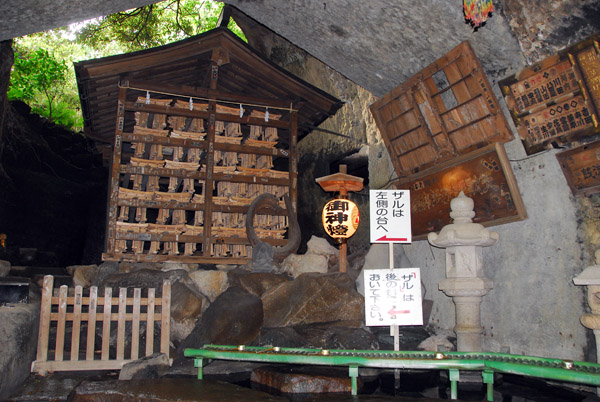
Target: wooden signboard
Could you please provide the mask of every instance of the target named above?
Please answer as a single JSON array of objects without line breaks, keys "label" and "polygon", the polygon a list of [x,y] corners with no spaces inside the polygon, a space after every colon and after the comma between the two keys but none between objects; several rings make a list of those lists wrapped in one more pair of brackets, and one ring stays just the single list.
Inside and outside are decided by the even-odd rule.
[{"label": "wooden signboard", "polygon": [[424,239],[429,232],[440,232],[443,226],[452,223],[450,216],[450,201],[462,191],[474,201],[476,215],[473,221],[487,226],[491,226],[526,219],[526,213],[517,184],[502,144],[496,143],[483,148],[436,167],[411,176],[396,186],[399,189],[407,189],[411,191],[411,215],[413,239]]},{"label": "wooden signboard", "polygon": [[562,169],[569,185],[574,195],[586,195],[600,191],[600,140],[559,153],[556,156]]},{"label": "wooden signboard", "polygon": [[468,41],[465,41],[441,58],[412,77],[371,105],[370,108],[388,150],[398,176],[406,176],[428,168],[494,142],[505,142],[514,138],[512,134],[480,64]]},{"label": "wooden signboard", "polygon": [[505,99],[528,155],[544,150],[553,141],[564,145],[575,139],[586,137],[598,133],[598,108],[600,104],[600,52],[597,38],[591,38],[525,69],[518,74],[503,80],[499,83],[505,95]]}]

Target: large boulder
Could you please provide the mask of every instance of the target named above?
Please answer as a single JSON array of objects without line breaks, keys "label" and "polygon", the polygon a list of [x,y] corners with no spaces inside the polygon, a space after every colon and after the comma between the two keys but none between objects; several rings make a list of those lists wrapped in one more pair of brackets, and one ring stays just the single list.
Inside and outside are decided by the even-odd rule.
[{"label": "large boulder", "polygon": [[318,324],[312,324],[293,327],[273,328],[263,328],[260,334],[253,343],[253,345],[260,346],[279,346],[301,348],[315,348],[332,349],[355,350],[379,350],[380,346],[376,336],[371,333],[370,329],[340,326],[332,326],[329,324]]},{"label": "large boulder", "polygon": [[152,379],[159,378],[166,373],[170,365],[168,357],[163,353],[156,353],[130,362],[123,365],[119,373],[119,380],[146,379]]},{"label": "large boulder", "polygon": [[[350,394],[352,390],[352,386],[351,379],[348,375],[348,370],[341,367],[295,367],[268,366],[258,368],[252,371],[251,380],[254,383],[259,384],[269,389],[273,389],[285,394],[322,394],[341,393]],[[359,389],[362,384],[359,378]]]},{"label": "large boulder", "polygon": [[307,340],[305,337],[297,332],[294,327],[285,327],[281,328],[262,328],[258,337],[253,341],[252,345],[257,346],[282,346],[296,348],[306,348],[313,347]]},{"label": "large boulder", "polygon": [[11,264],[9,261],[1,260],[0,261],[0,277],[3,277],[8,276],[9,273],[11,269]]},{"label": "large boulder", "polygon": [[0,306],[0,397],[9,395],[18,388],[29,375],[32,361],[35,360],[38,330],[39,316],[40,307],[39,303],[23,304],[18,303],[11,307]]},{"label": "large boulder", "polygon": [[200,292],[208,298],[211,303],[222,293],[229,287],[228,273],[221,270],[197,270],[188,274]]},{"label": "large boulder", "polygon": [[107,261],[98,266],[90,280],[90,286],[103,286],[103,283],[112,275],[118,274],[119,270],[119,263],[114,261]]},{"label": "large boulder", "polygon": [[323,322],[343,322],[349,324],[348,326],[361,326],[364,319],[364,298],[356,292],[352,279],[344,273],[321,274],[307,273],[300,276],[293,281],[285,282],[263,294],[262,299],[265,317],[265,327],[282,327]]},{"label": "large boulder", "polygon": [[204,313],[189,336],[182,342],[177,351],[178,361],[182,357],[184,348],[196,348],[201,347],[205,344],[249,344],[256,338],[263,324],[263,309],[261,299],[249,293],[238,287],[231,287],[219,296]]},{"label": "large boulder", "polygon": [[290,255],[283,261],[282,266],[283,271],[287,273],[294,278],[296,278],[305,273],[328,273],[328,260],[325,256],[317,254],[307,254],[309,253],[301,255],[293,254]]},{"label": "large boulder", "polygon": [[335,257],[339,255],[339,251],[324,238],[318,237],[313,235],[307,243],[307,254],[313,254],[322,255],[328,258]]},{"label": "large boulder", "polygon": [[[186,270],[181,269],[165,271],[150,269],[146,268],[128,272],[114,272],[103,276],[101,281],[96,284],[101,288],[110,287],[114,289],[121,288],[155,288],[157,296],[161,295],[163,282],[167,280],[171,281],[171,339],[176,345],[184,340],[193,329],[202,313],[208,306],[209,302],[207,298],[200,293]],[[126,339],[130,339],[130,335],[126,335]]]},{"label": "large boulder", "polygon": [[65,267],[67,272],[72,278],[73,284],[74,286],[91,287],[93,278],[97,275],[98,266],[94,264],[90,265],[77,265]]},{"label": "large boulder", "polygon": [[272,288],[290,280],[288,276],[283,274],[265,273],[249,273],[249,274],[238,276],[239,286],[248,292],[259,297],[260,297],[267,291]]},{"label": "large boulder", "polygon": [[206,297],[201,294],[193,287],[181,282],[176,282],[172,284],[171,299],[171,340],[177,344],[184,340],[191,332],[194,328],[203,311],[207,309],[210,303]]},{"label": "large boulder", "polygon": [[[184,281],[191,284],[187,271],[183,270],[159,271],[151,269],[140,269],[132,272],[113,272],[101,275],[100,279],[96,277],[93,284],[101,288],[106,287],[118,288],[123,287],[156,288],[158,292],[162,287],[164,280],[169,280],[173,283],[180,281]],[[103,264],[98,268],[100,269],[106,264]]]}]

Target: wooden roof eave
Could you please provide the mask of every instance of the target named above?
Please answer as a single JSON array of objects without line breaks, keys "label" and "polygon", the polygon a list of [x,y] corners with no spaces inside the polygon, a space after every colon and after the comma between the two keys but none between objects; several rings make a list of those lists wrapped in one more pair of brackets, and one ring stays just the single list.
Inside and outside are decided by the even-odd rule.
[{"label": "wooden roof eave", "polygon": [[255,51],[234,35],[223,36],[223,45],[228,44],[227,48],[233,53],[234,57],[230,57],[231,60],[238,59],[250,67],[254,68],[258,71],[261,66],[266,66],[271,70],[268,75],[274,74],[284,80],[286,89],[299,97],[307,100],[322,110],[337,110],[344,104],[340,100],[330,95],[309,83],[302,80],[280,67],[274,64]]},{"label": "wooden roof eave", "polygon": [[[338,111],[343,104],[340,100],[295,76],[284,69],[274,64],[251,48],[225,28],[218,28],[212,31],[181,41],[159,47],[121,55],[75,63],[75,68],[85,121],[96,130],[98,114],[106,115],[106,107],[113,108],[103,100],[99,100],[95,95],[112,94],[119,79],[126,76],[132,77],[130,82],[144,82],[135,78],[136,73],[143,75],[155,68],[163,69],[167,65],[177,64],[186,65],[185,59],[193,57],[208,64],[215,48],[225,48],[230,56],[230,62],[243,66],[253,72],[252,81],[269,83],[261,95],[263,99],[270,98],[268,105],[280,104],[281,107],[303,108],[300,112],[301,120],[306,120],[311,126],[316,126]],[[171,85],[189,89],[194,93],[202,93],[208,97],[216,96],[220,99],[227,100],[227,91],[212,92],[202,88],[175,83]],[[260,104],[254,96],[231,95],[237,101]],[[231,88],[241,85],[249,77],[245,77],[240,82],[232,84]],[[111,78],[115,77],[111,89],[105,90]],[[300,130],[300,136],[311,131]],[[95,85],[100,81],[104,81],[103,85]],[[164,79],[158,85],[163,87]],[[272,81],[279,83],[273,87]],[[275,98],[282,98],[278,103]],[[104,104],[101,108],[97,102]],[[110,125],[115,125],[111,120]]]}]

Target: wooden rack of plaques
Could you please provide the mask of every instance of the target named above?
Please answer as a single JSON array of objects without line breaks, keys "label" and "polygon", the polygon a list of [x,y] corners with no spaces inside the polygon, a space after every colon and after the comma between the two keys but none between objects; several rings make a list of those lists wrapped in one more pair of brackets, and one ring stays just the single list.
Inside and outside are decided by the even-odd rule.
[{"label": "wooden rack of plaques", "polygon": [[[260,194],[271,193],[278,197],[289,194],[295,210],[297,199],[297,112],[279,102],[241,97],[237,99],[228,93],[225,100],[190,88],[163,88],[155,85],[123,82],[120,89],[109,198],[106,251],[103,255],[104,261],[133,261],[244,264],[251,258],[251,247],[246,235],[246,214],[252,201]],[[287,216],[283,212],[273,215],[257,215],[254,222],[256,232],[262,240],[277,247],[286,244]]]}]

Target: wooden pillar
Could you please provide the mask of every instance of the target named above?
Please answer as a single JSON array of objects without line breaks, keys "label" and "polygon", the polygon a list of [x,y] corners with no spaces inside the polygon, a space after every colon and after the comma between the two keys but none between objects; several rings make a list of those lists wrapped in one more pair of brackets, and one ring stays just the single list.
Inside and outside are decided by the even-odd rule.
[{"label": "wooden pillar", "polygon": [[[215,132],[216,116],[216,100],[214,97],[209,100],[208,110],[209,114],[207,135],[206,139],[208,146],[206,150],[207,154],[206,161],[206,178],[204,184],[204,225],[203,256],[207,257],[211,257],[211,242],[213,203],[213,191],[214,181],[213,177],[214,157]],[[214,61],[211,67],[210,89],[215,90],[217,87],[219,65]]]},{"label": "wooden pillar", "polygon": [[119,90],[117,117],[116,125],[115,140],[113,150],[113,158],[111,168],[109,188],[110,189],[109,200],[109,207],[107,213],[107,228],[106,249],[109,254],[114,253],[116,248],[117,227],[118,197],[120,182],[120,166],[122,150],[122,139],[125,117],[126,87],[129,83],[125,83]]},{"label": "wooden pillar", "polygon": [[298,122],[298,115],[297,111],[291,111],[291,117],[290,115],[291,124],[290,128],[289,165],[290,193],[289,194],[294,210],[288,213],[297,213],[297,183],[298,169],[297,167],[298,163],[297,142],[298,132],[297,134]]},{"label": "wooden pillar", "polygon": [[[340,254],[339,259],[339,272],[347,272],[347,238],[342,238],[339,250]],[[340,198],[347,199],[347,191],[343,186],[340,190]],[[341,164],[339,167],[339,173],[347,174],[347,165]]]}]

